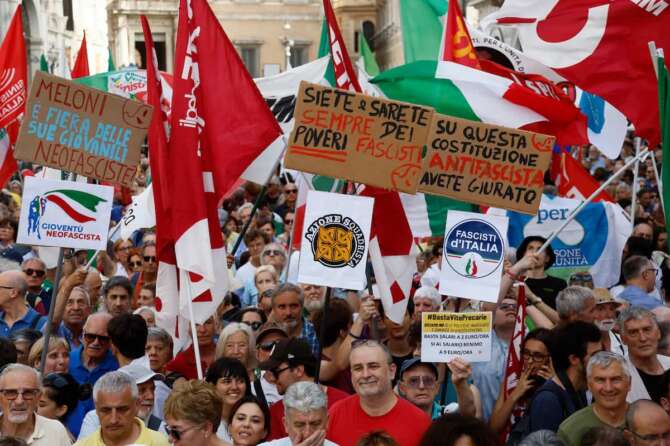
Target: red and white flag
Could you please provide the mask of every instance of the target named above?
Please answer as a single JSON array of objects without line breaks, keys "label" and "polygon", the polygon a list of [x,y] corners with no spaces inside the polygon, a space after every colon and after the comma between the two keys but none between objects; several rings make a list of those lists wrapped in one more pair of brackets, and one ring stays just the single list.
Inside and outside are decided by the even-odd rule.
[{"label": "red and white flag", "polygon": [[205,0],[180,0],[169,151],[170,155],[171,220],[177,264],[179,268],[181,310],[183,315],[190,300],[193,304],[194,322],[201,323],[214,313],[228,289],[228,278],[225,249],[218,219],[218,207],[225,194],[247,168],[267,147],[281,136],[281,130],[216,17]]},{"label": "red and white flag", "polygon": [[[508,398],[512,392],[516,387],[523,370],[523,362],[521,346],[526,334],[526,327],[525,323],[526,315],[526,307],[525,284],[521,283],[518,288],[517,307],[517,313],[513,335],[510,341],[507,357],[505,373],[503,382],[505,398]],[[522,415],[521,410],[518,406],[513,409],[512,415],[503,433],[505,442],[510,432],[513,425]]]},{"label": "red and white flag", "polygon": [[84,30],[83,39],[72,69],[71,72],[71,78],[74,79],[84,77],[90,76],[87,47],[86,38],[86,34]]},{"label": "red and white flag", "polygon": [[[588,197],[601,186],[593,177],[570,153],[563,152],[552,154],[552,170],[556,167],[555,183],[557,187],[560,196],[584,200]],[[603,190],[597,195],[593,201],[604,201],[615,202],[610,194]]]}]

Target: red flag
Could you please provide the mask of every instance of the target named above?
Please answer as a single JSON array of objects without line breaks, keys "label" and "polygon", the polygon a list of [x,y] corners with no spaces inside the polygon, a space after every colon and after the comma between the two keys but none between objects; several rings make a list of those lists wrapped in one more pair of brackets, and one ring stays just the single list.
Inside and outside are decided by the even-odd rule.
[{"label": "red flag", "polygon": [[86,35],[84,31],[84,36],[73,67],[71,71],[71,78],[74,79],[82,77],[90,76],[87,50]]},{"label": "red flag", "polygon": [[626,115],[635,125],[636,133],[648,139],[651,147],[657,146],[660,138],[658,100],[645,101],[639,98],[658,98],[657,82],[647,43],[654,40],[657,47],[670,51],[670,33],[666,32],[670,13],[667,0],[649,1],[556,0],[540,1],[506,0],[500,10],[487,17],[485,22],[515,25],[519,32],[519,39],[526,55],[546,65],[584,90],[602,97]]},{"label": "red flag", "polygon": [[351,62],[334,13],[330,0],[323,0],[324,11],[328,28],[328,36],[335,76],[336,84],[337,88],[358,92],[362,92],[361,88]]},{"label": "red flag", "polygon": [[21,119],[24,113],[27,95],[27,56],[22,24],[22,8],[19,4],[13,17],[4,39],[0,48],[0,129],[7,132],[8,138],[4,143],[0,141],[0,186],[4,184],[17,169],[17,164],[13,156],[13,145],[16,141]]},{"label": "red flag", "polygon": [[179,306],[178,283],[174,243],[170,230],[170,214],[167,205],[170,201],[166,178],[169,174],[168,159],[168,147],[165,129],[168,122],[167,117],[161,106],[164,100],[160,77],[157,67],[157,60],[151,32],[148,21],[145,16],[141,16],[141,20],[147,52],[146,72],[147,76],[147,103],[154,107],[154,112],[148,134],[149,160],[151,168],[152,183],[156,216],[156,245],[158,268],[156,287],[156,294],[157,324],[168,331],[176,340],[181,336],[178,327]]},{"label": "red flag", "polygon": [[480,69],[480,64],[473,46],[469,32],[464,22],[460,7],[457,1],[449,1],[448,8],[447,18],[442,38],[440,54],[440,60],[450,61],[475,68]]},{"label": "red flag", "polygon": [[[559,166],[555,180],[558,190],[560,196],[571,198],[585,199],[598,189],[600,186],[590,173],[586,171],[584,167],[569,153],[553,153],[552,164]],[[593,201],[615,201],[604,189],[596,197]]]},{"label": "red flag", "polygon": [[[516,387],[523,370],[523,362],[521,346],[526,334],[526,328],[525,324],[526,314],[526,307],[525,284],[520,283],[518,289],[516,322],[515,323],[514,332],[509,345],[507,357],[505,373],[503,382],[505,398],[508,398],[512,392]],[[510,432],[511,427],[517,419],[522,415],[519,407],[515,407],[511,417],[503,433],[506,439]]]}]

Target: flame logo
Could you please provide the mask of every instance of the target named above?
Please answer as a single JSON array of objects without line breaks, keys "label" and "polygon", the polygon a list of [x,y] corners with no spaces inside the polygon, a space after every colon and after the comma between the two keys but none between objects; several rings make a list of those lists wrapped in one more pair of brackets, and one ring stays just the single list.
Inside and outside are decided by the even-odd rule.
[{"label": "flame logo", "polygon": [[477,273],[478,269],[477,265],[474,258],[471,257],[468,261],[466,265],[465,271],[468,276],[475,277]]}]

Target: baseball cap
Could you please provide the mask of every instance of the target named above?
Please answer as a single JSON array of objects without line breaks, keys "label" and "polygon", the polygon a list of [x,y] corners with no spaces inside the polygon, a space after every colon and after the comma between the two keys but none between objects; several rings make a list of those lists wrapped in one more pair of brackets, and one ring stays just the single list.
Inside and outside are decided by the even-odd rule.
[{"label": "baseball cap", "polygon": [[259,368],[263,370],[272,370],[278,367],[281,363],[288,362],[291,366],[300,365],[310,365],[315,366],[316,360],[313,354],[310,346],[305,340],[297,338],[281,339],[275,346],[269,359],[259,364]]},{"label": "baseball cap", "polygon": [[436,378],[438,378],[438,370],[435,364],[430,362],[422,362],[420,357],[415,357],[404,361],[401,367],[399,376],[401,380],[406,371],[418,365],[424,365],[429,367],[434,373]]},{"label": "baseball cap", "polygon": [[125,373],[135,380],[135,384],[141,384],[160,376],[145,365],[138,361],[132,361],[129,365],[119,368],[119,370]]}]

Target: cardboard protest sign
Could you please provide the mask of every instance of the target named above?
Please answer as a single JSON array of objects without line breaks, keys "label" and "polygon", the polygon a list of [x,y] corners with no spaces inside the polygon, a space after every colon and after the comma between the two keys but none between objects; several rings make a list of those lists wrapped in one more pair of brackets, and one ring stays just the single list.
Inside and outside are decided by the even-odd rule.
[{"label": "cardboard protest sign", "polygon": [[476,122],[438,114],[434,114],[427,145],[428,149],[418,188],[420,192],[436,195],[441,195],[472,203],[518,211],[534,215],[539,206],[544,185],[544,173],[548,168],[555,138],[551,136]]},{"label": "cardboard protest sign", "polygon": [[368,249],[374,198],[313,191],[308,191],[300,252],[298,282],[333,287],[357,290],[362,290],[367,282],[365,271]]},{"label": "cardboard protest sign", "polygon": [[434,110],[423,106],[378,98],[308,83],[303,81],[300,85],[295,111],[295,122],[289,141],[285,164],[287,168],[330,176],[410,193],[415,193],[422,166],[422,154]]},{"label": "cardboard protest sign", "polygon": [[144,141],[151,120],[153,106],[91,88],[42,72],[36,72],[31,87],[25,114],[14,153],[16,159],[33,162],[108,182],[130,186],[139,162],[141,145]]},{"label": "cardboard protest sign", "polygon": [[457,211],[448,211],[443,249],[443,258],[440,272],[439,289],[440,293],[450,296],[475,299],[490,302],[497,302],[502,274],[508,223],[508,218],[504,216],[496,216]]},{"label": "cardboard protest sign", "polygon": [[469,362],[485,362],[491,359],[491,340],[492,312],[448,313],[423,312],[422,317],[422,329],[421,358],[423,362],[448,362],[457,357]]},{"label": "cardboard protest sign", "polygon": [[101,250],[106,249],[113,197],[113,187],[66,181],[48,180],[31,177],[26,177],[24,187],[17,239],[17,243],[44,246],[66,247],[78,249],[90,249]]}]

